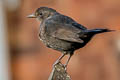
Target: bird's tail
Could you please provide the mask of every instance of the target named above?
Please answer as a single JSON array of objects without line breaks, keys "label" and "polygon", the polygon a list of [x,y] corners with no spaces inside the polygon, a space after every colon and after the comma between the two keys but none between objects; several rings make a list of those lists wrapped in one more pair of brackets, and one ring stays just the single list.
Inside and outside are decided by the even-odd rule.
[{"label": "bird's tail", "polygon": [[87,30],[87,33],[90,34],[95,34],[107,32],[115,31],[116,30],[104,29],[93,29],[91,30]]}]

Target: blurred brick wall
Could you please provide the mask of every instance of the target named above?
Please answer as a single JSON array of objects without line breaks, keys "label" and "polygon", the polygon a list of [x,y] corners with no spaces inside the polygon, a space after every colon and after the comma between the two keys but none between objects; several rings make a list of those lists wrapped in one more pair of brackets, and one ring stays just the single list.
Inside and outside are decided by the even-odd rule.
[{"label": "blurred brick wall", "polygon": [[[119,32],[120,23],[119,25],[120,17],[120,1],[118,0],[32,0],[21,0],[21,4],[19,8],[14,12],[8,12],[9,18],[8,16],[9,32],[9,36],[11,49],[12,59],[12,63],[13,79],[16,80],[47,80],[48,77],[52,69],[52,65],[55,61],[61,54],[58,52],[51,49],[47,48],[39,41],[38,36],[39,26],[38,22],[33,19],[27,19],[26,16],[34,12],[38,7],[42,6],[46,6],[51,7],[62,13],[71,17],[88,28],[90,29],[93,28],[108,28],[117,30],[119,31],[97,35],[83,48],[76,51],[74,56],[72,58],[68,66],[68,71],[70,74],[72,78],[72,80],[119,80],[119,66],[118,61],[119,51],[117,47],[117,41],[119,42],[120,38],[118,38],[120,33]],[[63,62],[65,61],[64,59]]]}]

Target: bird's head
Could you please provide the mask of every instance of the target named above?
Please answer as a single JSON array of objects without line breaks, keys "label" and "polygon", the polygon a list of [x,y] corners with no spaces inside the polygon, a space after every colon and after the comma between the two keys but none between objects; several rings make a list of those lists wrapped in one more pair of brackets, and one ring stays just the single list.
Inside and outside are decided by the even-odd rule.
[{"label": "bird's head", "polygon": [[41,7],[39,8],[35,11],[36,12],[32,14],[27,16],[29,18],[36,18],[40,21],[42,21],[51,16],[55,14],[56,12],[57,11],[51,8],[45,7]]}]

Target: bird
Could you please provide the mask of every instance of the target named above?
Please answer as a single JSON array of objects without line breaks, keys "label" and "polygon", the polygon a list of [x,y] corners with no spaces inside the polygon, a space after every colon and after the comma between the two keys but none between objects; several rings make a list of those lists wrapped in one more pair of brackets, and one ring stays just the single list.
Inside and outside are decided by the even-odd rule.
[{"label": "bird", "polygon": [[27,16],[29,18],[36,18],[40,23],[39,37],[42,42],[49,48],[51,48],[58,51],[62,53],[62,55],[57,59],[56,64],[60,62],[63,57],[68,54],[69,56],[65,64],[64,65],[66,68],[71,58],[74,53],[74,51],[84,47],[93,37],[94,36],[97,34],[101,33],[114,31],[115,30],[111,30],[106,28],[88,29],[84,26],[81,24],[80,24],[70,17],[62,14],[56,11],[55,9],[47,7],[40,7],[39,9],[38,7],[34,13]]}]

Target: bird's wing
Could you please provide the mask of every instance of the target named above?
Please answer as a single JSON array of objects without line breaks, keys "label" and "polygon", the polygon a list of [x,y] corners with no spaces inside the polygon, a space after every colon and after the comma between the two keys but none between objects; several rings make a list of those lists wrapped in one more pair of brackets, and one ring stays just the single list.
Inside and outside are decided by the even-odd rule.
[{"label": "bird's wing", "polygon": [[67,30],[63,28],[64,29],[59,29],[52,34],[53,37],[63,40],[73,42],[83,43],[83,40],[79,38],[79,35],[69,30]]},{"label": "bird's wing", "polygon": [[[77,34],[81,32],[81,30],[71,25],[71,24],[64,24],[64,23],[62,23],[61,24],[56,22],[50,22],[49,25],[48,24],[46,25],[47,29],[50,29],[48,31],[50,31],[50,34],[49,35],[51,35],[53,37],[57,38],[57,39],[61,39],[61,40],[70,41],[71,42],[83,43],[84,41],[83,40],[79,38],[79,34]],[[51,31],[50,30],[51,30]]]},{"label": "bird's wing", "polygon": [[82,30],[86,30],[87,28],[80,24],[76,22],[74,22],[71,24],[77,28],[81,29]]}]

